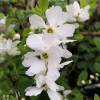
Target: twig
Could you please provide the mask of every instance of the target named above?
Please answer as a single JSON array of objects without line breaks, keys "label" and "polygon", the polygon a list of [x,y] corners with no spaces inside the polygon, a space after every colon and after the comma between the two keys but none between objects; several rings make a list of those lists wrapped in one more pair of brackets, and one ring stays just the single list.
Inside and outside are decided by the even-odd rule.
[{"label": "twig", "polygon": [[100,36],[100,32],[81,32],[81,34],[85,35],[89,35]]}]

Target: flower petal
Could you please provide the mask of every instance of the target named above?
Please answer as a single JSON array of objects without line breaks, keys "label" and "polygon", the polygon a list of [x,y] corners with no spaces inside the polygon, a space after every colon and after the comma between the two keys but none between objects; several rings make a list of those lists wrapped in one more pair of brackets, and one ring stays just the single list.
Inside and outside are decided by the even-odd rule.
[{"label": "flower petal", "polygon": [[58,69],[51,67],[52,68],[48,68],[47,77],[47,78],[53,80],[51,81],[56,81],[60,76],[60,74],[58,70]]},{"label": "flower petal", "polygon": [[33,62],[37,60],[38,59],[34,56],[37,56],[39,54],[36,52],[29,52],[24,55],[24,59],[22,63],[25,67],[29,67],[33,64],[31,63],[35,63]]},{"label": "flower petal", "polygon": [[49,90],[47,92],[50,99],[51,100],[62,100],[62,97],[60,93]]},{"label": "flower petal", "polygon": [[41,74],[39,74],[35,76],[36,83],[36,87],[40,88],[42,86],[45,84],[45,76]]},{"label": "flower petal", "polygon": [[66,49],[63,49],[63,57],[66,58],[70,58],[72,55],[72,53]]},{"label": "flower petal", "polygon": [[48,61],[48,68],[53,68],[51,67],[56,68],[58,68],[56,67],[60,64],[61,60],[61,56],[63,55],[61,50],[60,47],[56,46],[55,47],[51,47],[48,52],[49,56]]},{"label": "flower petal", "polygon": [[58,40],[57,37],[55,35],[49,34],[44,34],[43,36],[43,40],[48,47],[49,49],[51,46],[55,46],[60,44],[59,38]]},{"label": "flower petal", "polygon": [[62,8],[59,6],[52,6],[51,8],[46,11],[46,16],[48,21],[51,26],[56,26],[64,23],[65,22],[65,18],[63,16]]},{"label": "flower petal", "polygon": [[47,78],[46,81],[46,83],[49,89],[53,91],[57,91],[59,88],[59,87],[55,82],[50,79]]},{"label": "flower petal", "polygon": [[80,6],[78,2],[76,0],[73,4],[74,10],[74,12],[78,14],[80,11]]},{"label": "flower petal", "polygon": [[56,31],[59,38],[62,39],[68,37],[72,37],[75,30],[75,25],[71,24],[66,24],[62,25],[60,27],[56,28]]},{"label": "flower petal", "polygon": [[26,71],[26,73],[28,76],[32,76],[36,74],[43,73],[46,71],[45,63],[41,60],[35,60],[32,64],[30,68]]},{"label": "flower petal", "polygon": [[73,91],[70,90],[66,90],[63,92],[64,96],[70,95],[69,94]]},{"label": "flower petal", "polygon": [[58,68],[59,68],[59,69],[64,67],[64,66],[69,64],[74,61],[67,61],[65,62],[60,64]]},{"label": "flower petal", "polygon": [[43,50],[44,44],[42,40],[42,34],[33,34],[29,36],[26,41],[27,46],[31,48],[31,49],[38,50]]},{"label": "flower petal", "polygon": [[25,95],[28,96],[35,96],[39,95],[42,91],[43,89],[42,88],[32,87],[28,87],[27,89],[26,87],[25,93],[26,91]]},{"label": "flower petal", "polygon": [[31,25],[31,29],[33,30],[37,28],[44,28],[46,26],[45,23],[41,17],[37,15],[32,15],[29,17],[29,21]]}]

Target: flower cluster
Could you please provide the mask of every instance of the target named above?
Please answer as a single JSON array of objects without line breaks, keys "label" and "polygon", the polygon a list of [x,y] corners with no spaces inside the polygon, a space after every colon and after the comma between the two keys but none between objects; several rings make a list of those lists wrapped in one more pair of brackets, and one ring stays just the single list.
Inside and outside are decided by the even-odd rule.
[{"label": "flower cluster", "polygon": [[72,37],[78,24],[77,22],[82,21],[86,21],[89,17],[89,12],[88,14],[89,7],[86,7],[81,9],[78,3],[76,2],[73,3],[75,4],[72,4],[67,7],[67,11],[63,11],[61,7],[59,6],[53,6],[50,8],[46,10],[45,15],[46,16],[44,21],[42,17],[35,15],[36,14],[30,16],[29,18],[31,33],[28,37],[26,41],[26,45],[33,50],[29,52],[24,55],[24,59],[22,63],[27,69],[26,74],[27,75],[33,77],[34,75],[36,86],[32,86],[28,87],[25,91],[26,92],[26,96],[36,96],[40,94],[43,90],[47,91],[48,97],[49,95],[50,100],[66,100],[66,96],[72,91],[70,90],[65,90],[64,87],[61,86],[56,83],[57,80],[60,76],[60,69],[72,62],[73,61],[68,61],[62,62],[62,58],[64,58],[66,59],[71,57],[72,55],[73,54],[69,51],[67,49],[65,45],[65,44],[69,42],[73,42],[74,40],[69,39],[69,37]]},{"label": "flower cluster", "polygon": [[14,41],[13,40],[4,38],[4,36],[2,35],[0,35],[0,62],[4,61],[5,59],[6,54],[7,55],[11,56],[15,56],[20,54],[20,51],[18,50],[17,45],[19,42],[18,40]]}]

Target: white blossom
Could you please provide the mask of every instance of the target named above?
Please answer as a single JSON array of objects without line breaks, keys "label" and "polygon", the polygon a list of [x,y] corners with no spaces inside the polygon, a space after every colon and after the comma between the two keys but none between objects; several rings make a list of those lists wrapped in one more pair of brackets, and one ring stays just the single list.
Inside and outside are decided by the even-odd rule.
[{"label": "white blossom", "polygon": [[[34,50],[36,51],[34,52],[27,52],[29,53],[25,54],[24,59],[22,63],[25,66],[30,68],[26,71],[26,73],[27,75],[32,76],[36,74],[38,74],[42,72],[43,73],[44,71],[44,74],[46,70],[57,68],[58,70],[64,66],[64,65],[68,63],[59,64],[61,63],[61,57],[63,57],[68,58],[72,56],[71,52],[69,52],[69,51],[58,46],[58,44],[56,40],[55,41],[55,37],[54,40],[48,37],[44,37],[44,35],[40,34],[33,34],[29,36],[26,41],[27,46],[28,46]],[[41,58],[37,58],[38,55]],[[38,73],[37,71],[38,69]],[[38,67],[35,67],[36,66]]]},{"label": "white blossom", "polygon": [[74,22],[78,21],[83,22],[89,19],[89,6],[83,7],[85,8],[80,8],[80,6],[78,2],[76,0],[74,3],[67,6],[66,5],[67,12],[65,13],[66,17],[66,21],[69,22]]},{"label": "white blossom", "polygon": [[30,23],[31,25],[31,29],[34,31],[39,28],[43,29],[42,30],[42,33],[46,34],[50,34],[56,36],[56,38],[61,39],[61,40],[67,37],[72,37],[75,30],[75,25],[73,24],[66,24],[65,22],[66,20],[64,19],[66,19],[60,6],[52,6],[51,8],[47,9],[45,15],[46,13],[47,22],[45,23],[46,22],[42,19],[43,18],[37,15],[31,15],[29,18]]},{"label": "white blossom", "polygon": [[18,45],[19,41],[13,41],[10,39],[8,39],[4,38],[1,34],[0,41],[0,54],[3,55],[7,54],[11,56],[15,56],[20,54],[20,52],[17,47],[17,43]]},{"label": "white blossom", "polygon": [[5,24],[6,20],[6,17],[5,17],[1,19],[0,20],[0,27],[1,27]]}]

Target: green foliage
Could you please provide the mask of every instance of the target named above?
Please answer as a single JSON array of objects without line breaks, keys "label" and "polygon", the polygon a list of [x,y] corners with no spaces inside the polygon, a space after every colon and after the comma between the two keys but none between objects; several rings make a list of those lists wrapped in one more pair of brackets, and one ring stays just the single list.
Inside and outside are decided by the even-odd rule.
[{"label": "green foliage", "polygon": [[82,83],[81,84],[82,80],[86,80],[88,77],[88,72],[85,70],[83,70],[80,74],[78,78],[77,84],[79,87]]},{"label": "green foliage", "polygon": [[87,0],[80,0],[80,3],[81,7],[85,7],[87,4]]},{"label": "green foliage", "polygon": [[99,37],[95,37],[94,40],[94,42],[98,50],[100,51],[100,38]]},{"label": "green foliage", "polygon": [[49,4],[48,0],[39,0],[38,3],[38,5],[34,8],[32,9],[33,13],[37,14],[43,17],[44,17],[45,12],[49,5]]},{"label": "green foliage", "polygon": [[95,100],[100,100],[100,97],[99,96],[95,94],[94,99]]},{"label": "green foliage", "polygon": [[100,73],[100,63],[99,62],[95,62],[97,63],[94,63],[94,69],[98,72]]},{"label": "green foliage", "polygon": [[45,12],[48,7],[49,3],[48,0],[39,0],[38,3],[39,7],[43,13]]}]

